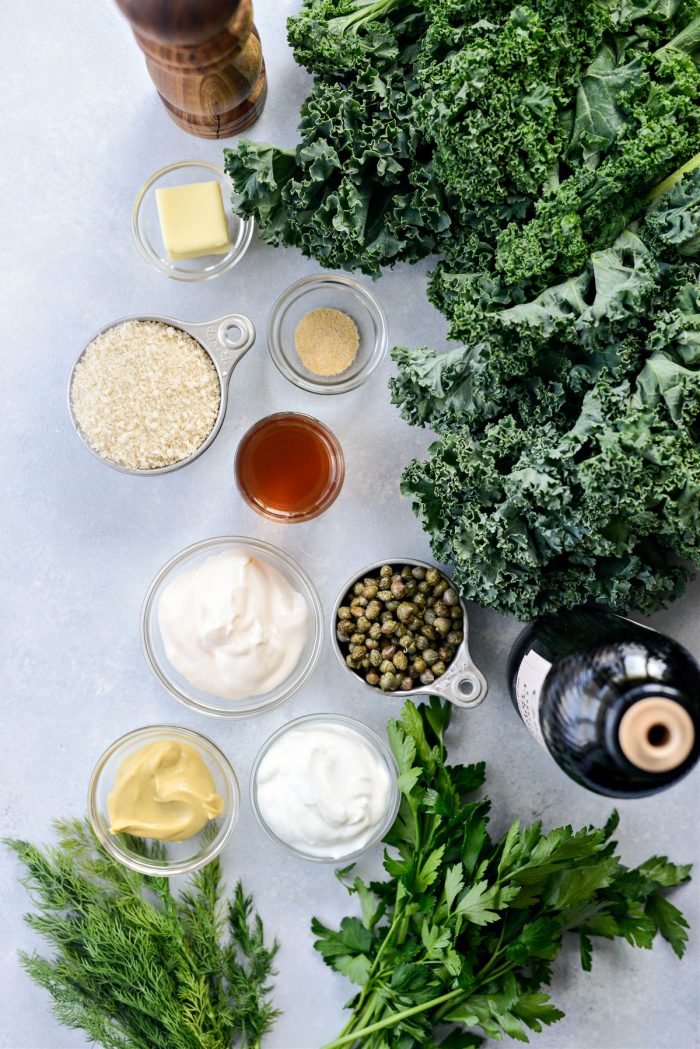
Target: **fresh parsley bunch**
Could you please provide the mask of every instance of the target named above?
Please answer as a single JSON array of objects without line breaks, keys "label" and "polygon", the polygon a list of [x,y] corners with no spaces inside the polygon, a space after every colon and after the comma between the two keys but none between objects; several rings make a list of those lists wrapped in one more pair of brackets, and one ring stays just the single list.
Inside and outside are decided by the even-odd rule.
[{"label": "fresh parsley bunch", "polygon": [[677,866],[664,857],[654,857],[633,870],[622,865],[611,837],[619,819],[614,812],[603,828],[588,826],[575,833],[569,825],[543,834],[540,822],[524,828],[517,820],[504,837],[493,841],[488,832],[488,799],[473,800],[472,794],[484,782],[484,764],[448,765],[445,738],[451,708],[432,697],[429,705],[404,704],[401,720],[388,723],[388,738],[400,771],[401,806],[398,817],[386,840],[399,854],[385,853],[386,879],[367,885],[348,868],[338,873],[361,904],[361,917],[344,917],[337,932],[313,919],[316,947],[328,965],[360,987],[350,1004],[353,1013],[341,1034],[324,1048],[356,1047],[375,1049],[467,1049],[483,1040],[468,1029],[477,1027],[488,1037],[528,1040],[527,1029],[537,1032],[564,1016],[544,991],[566,932],[579,937],[582,967],[589,971],[594,937],[623,938],[634,946],[650,948],[658,931],[681,958],[685,948],[687,922],[662,891],[689,880],[690,866]]},{"label": "fresh parsley bunch", "polygon": [[[90,1040],[109,1049],[230,1049],[236,1043],[255,1049],[278,1014],[268,1001],[276,944],[265,945],[263,926],[240,882],[225,909],[221,902],[221,868],[217,858],[193,875],[189,889],[179,898],[171,894],[168,877],[147,876],[127,870],[100,847],[87,821],[56,821],[59,837],[58,847],[41,849],[24,840],[7,840],[26,870],[26,885],[36,909],[25,920],[55,949],[53,958],[21,952],[19,958],[32,980],[51,994],[57,1019],[67,1026],[84,1030]],[[157,854],[158,845],[134,838],[130,844],[149,855]]]}]

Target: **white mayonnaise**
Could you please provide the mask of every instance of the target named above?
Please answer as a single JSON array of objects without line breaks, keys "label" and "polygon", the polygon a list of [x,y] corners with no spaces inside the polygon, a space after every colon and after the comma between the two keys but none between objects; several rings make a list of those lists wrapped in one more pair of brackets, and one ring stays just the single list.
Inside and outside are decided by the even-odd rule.
[{"label": "white mayonnaise", "polygon": [[392,782],[386,763],[375,747],[358,732],[347,726],[328,721],[305,724],[290,728],[272,744],[259,765],[256,777],[256,797],[262,819],[277,836],[292,847],[310,856],[338,859],[364,847],[385,817],[392,793]]},{"label": "white mayonnaise", "polygon": [[242,699],[271,691],[287,678],[297,665],[308,635],[309,615],[306,601],[274,566],[243,553],[231,550],[212,557],[174,579],[164,591],[159,602],[157,619],[168,660],[192,685],[211,694],[229,699]]}]

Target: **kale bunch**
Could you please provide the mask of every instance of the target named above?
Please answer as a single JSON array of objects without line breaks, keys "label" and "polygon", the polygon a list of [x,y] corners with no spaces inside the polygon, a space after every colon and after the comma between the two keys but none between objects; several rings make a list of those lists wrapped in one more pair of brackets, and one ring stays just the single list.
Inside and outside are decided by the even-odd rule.
[{"label": "kale bunch", "polygon": [[400,369],[392,394],[408,421],[433,426],[440,434],[426,462],[413,462],[403,475],[402,488],[424,520],[437,559],[455,566],[455,579],[464,597],[524,619],[594,600],[620,610],[634,608],[648,614],[679,595],[690,572],[676,557],[700,565],[700,285],[695,257],[700,249],[700,168],[695,168],[661,199],[638,229],[622,232],[611,248],[593,254],[580,274],[541,293],[532,301],[503,309],[474,304],[473,279],[456,277],[446,290],[453,334],[463,344],[441,356],[426,350],[395,350]]},{"label": "kale bunch", "polygon": [[257,221],[263,240],[271,244],[293,246],[330,268],[347,268],[378,276],[382,267],[400,261],[413,262],[439,251],[452,222],[443,188],[432,172],[431,151],[413,118],[421,90],[415,75],[418,41],[426,25],[421,13],[405,0],[380,0],[373,4],[314,2],[306,4],[300,18],[290,20],[290,38],[299,60],[316,75],[314,86],[302,107],[297,148],[289,151],[243,139],[236,150],[225,149],[225,166],[234,186],[233,207],[237,214]]}]

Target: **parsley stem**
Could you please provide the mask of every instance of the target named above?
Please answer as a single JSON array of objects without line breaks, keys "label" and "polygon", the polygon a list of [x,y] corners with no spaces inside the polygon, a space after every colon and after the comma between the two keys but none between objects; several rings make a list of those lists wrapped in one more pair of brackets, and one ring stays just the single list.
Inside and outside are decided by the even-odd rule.
[{"label": "parsley stem", "polygon": [[364,1028],[341,1036],[321,1048],[324,1049],[336,1049],[340,1046],[350,1044],[370,1034],[396,1024],[416,1014],[426,1011],[464,994],[461,988],[457,989],[424,1003],[391,1015]]}]

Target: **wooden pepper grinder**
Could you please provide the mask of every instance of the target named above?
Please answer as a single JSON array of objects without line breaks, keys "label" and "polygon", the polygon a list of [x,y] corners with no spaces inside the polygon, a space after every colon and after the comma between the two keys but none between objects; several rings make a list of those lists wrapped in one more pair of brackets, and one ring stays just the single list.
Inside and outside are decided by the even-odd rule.
[{"label": "wooden pepper grinder", "polygon": [[206,138],[223,138],[241,131],[253,123],[262,111],[266,94],[266,75],[259,36],[253,22],[251,0],[115,0],[131,24],[136,39],[146,58],[147,67],[154,84],[172,119],[188,132]]}]

